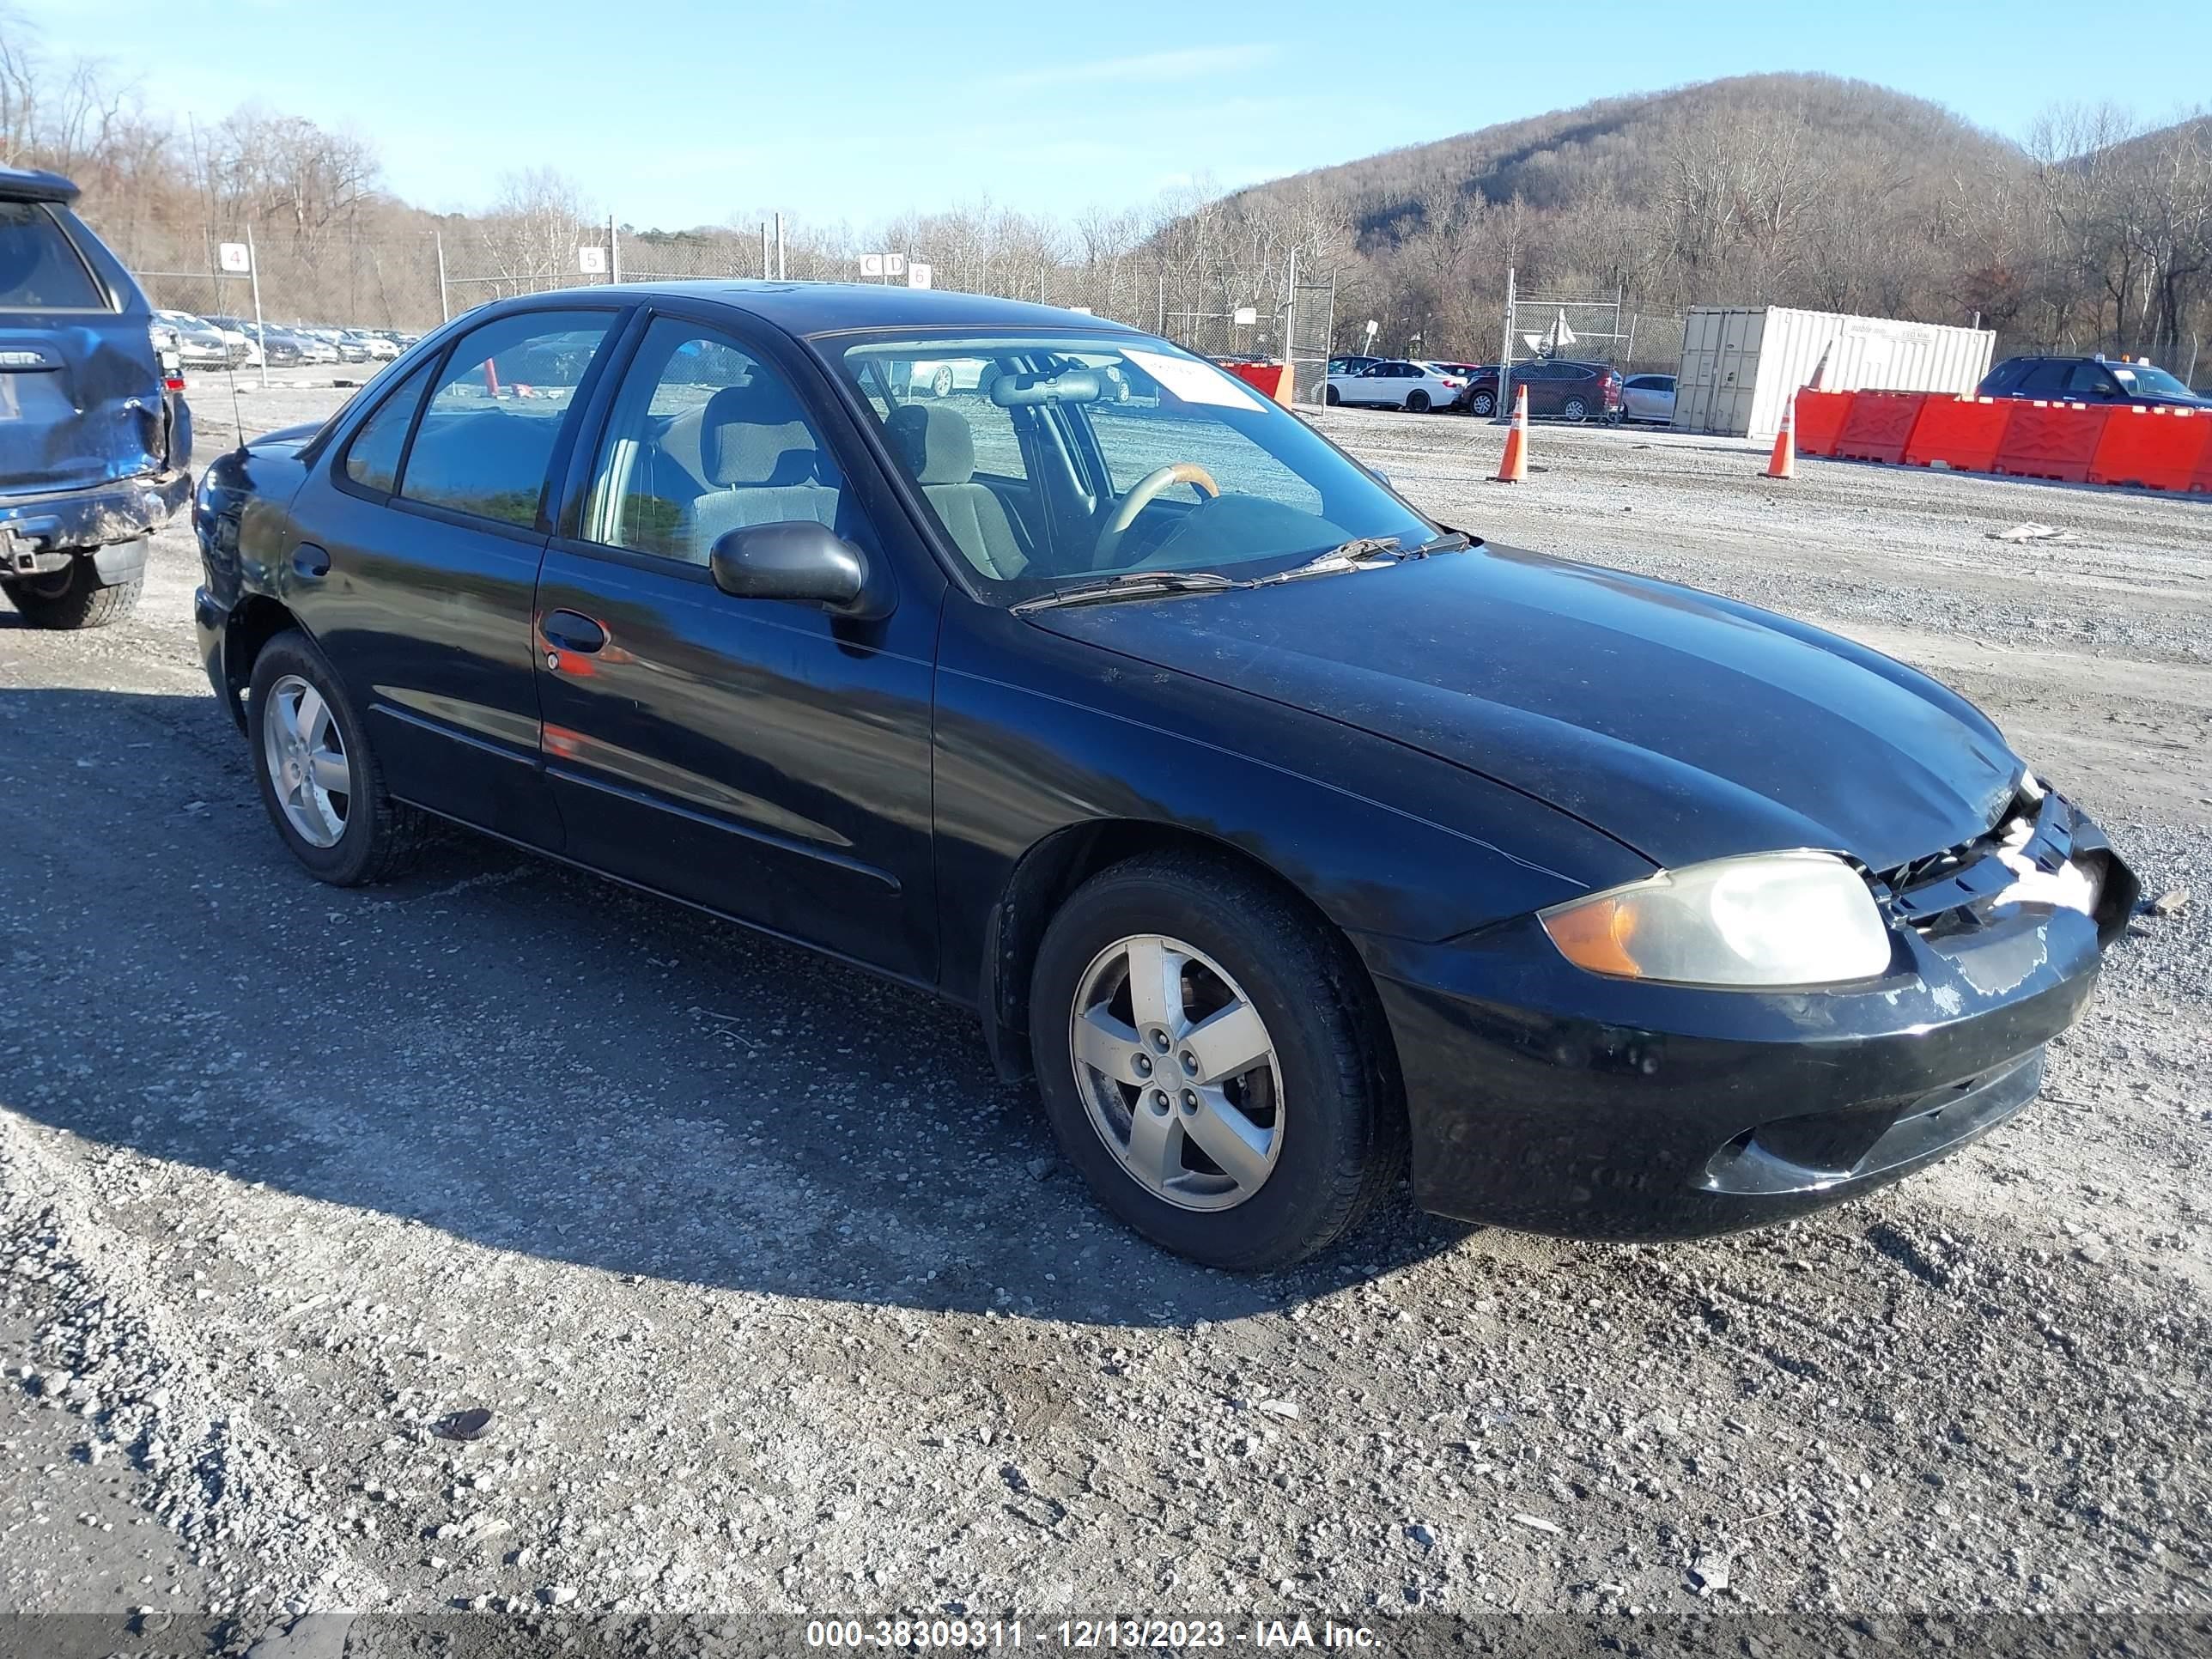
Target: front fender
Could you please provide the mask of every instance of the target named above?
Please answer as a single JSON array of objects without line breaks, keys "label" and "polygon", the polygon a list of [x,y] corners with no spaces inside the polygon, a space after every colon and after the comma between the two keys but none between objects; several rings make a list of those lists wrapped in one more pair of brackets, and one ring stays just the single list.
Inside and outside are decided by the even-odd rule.
[{"label": "front fender", "polygon": [[1616,841],[1539,801],[1423,753],[1326,718],[1067,639],[988,606],[949,604],[939,647],[934,765],[945,988],[965,1000],[981,981],[991,916],[1024,854],[1072,827],[1103,823],[1167,826],[1230,846],[1277,873],[1348,933],[1431,942],[1652,872],[1652,865]]}]

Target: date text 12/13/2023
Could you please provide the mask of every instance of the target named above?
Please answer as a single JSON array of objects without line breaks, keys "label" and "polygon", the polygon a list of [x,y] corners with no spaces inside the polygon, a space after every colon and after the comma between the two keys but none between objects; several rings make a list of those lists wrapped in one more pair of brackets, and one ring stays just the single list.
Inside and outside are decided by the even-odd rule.
[{"label": "date text 12/13/2023", "polygon": [[1365,1626],[1324,1620],[1252,1619],[1247,1625],[1218,1620],[1123,1618],[1065,1619],[1054,1621],[965,1618],[842,1619],[808,1620],[804,1632],[806,1647],[817,1650],[1019,1649],[1026,1645],[1078,1651],[1108,1650],[1188,1650],[1239,1646],[1267,1650],[1287,1650],[1305,1648],[1359,1651],[1377,1647],[1376,1634]]}]

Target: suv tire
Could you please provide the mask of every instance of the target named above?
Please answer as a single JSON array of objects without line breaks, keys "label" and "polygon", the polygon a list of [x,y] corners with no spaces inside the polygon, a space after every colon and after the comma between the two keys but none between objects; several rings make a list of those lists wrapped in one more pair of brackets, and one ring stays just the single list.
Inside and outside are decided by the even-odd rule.
[{"label": "suv tire", "polygon": [[43,629],[73,630],[104,626],[128,617],[135,610],[143,588],[143,574],[113,585],[102,585],[90,555],[78,555],[63,570],[45,575],[9,580],[0,586],[27,625]]}]

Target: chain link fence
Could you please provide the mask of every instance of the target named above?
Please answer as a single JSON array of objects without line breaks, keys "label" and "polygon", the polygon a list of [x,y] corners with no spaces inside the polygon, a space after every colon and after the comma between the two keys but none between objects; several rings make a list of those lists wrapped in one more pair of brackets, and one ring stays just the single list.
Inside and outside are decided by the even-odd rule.
[{"label": "chain link fence", "polygon": [[[793,281],[861,281],[857,256],[840,247],[793,244],[779,251],[769,235],[739,228],[637,234],[603,224],[455,220],[435,230],[379,236],[342,230],[274,234],[235,225],[94,225],[142,282],[155,306],[207,317],[253,318],[258,280],[260,316],[270,325],[301,325],[422,331],[489,300],[614,282],[756,279],[778,269]],[[1155,332],[1206,356],[1284,361],[1296,345],[1321,349],[1292,298],[1333,292],[1333,274],[1297,271],[1287,259],[1255,266],[1170,263],[1141,251],[1060,264],[979,247],[908,250],[908,262],[930,264],[933,286],[1081,310]],[[251,270],[225,268],[224,245],[251,249]],[[1329,306],[1322,305],[1321,329],[1330,326]]]}]

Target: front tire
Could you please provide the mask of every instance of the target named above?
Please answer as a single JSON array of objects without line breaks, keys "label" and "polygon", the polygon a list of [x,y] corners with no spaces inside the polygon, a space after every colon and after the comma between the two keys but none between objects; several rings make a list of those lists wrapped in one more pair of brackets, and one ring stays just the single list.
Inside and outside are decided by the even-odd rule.
[{"label": "front tire", "polygon": [[1285,897],[1228,863],[1198,854],[1146,854],[1101,872],[1076,891],[1048,925],[1031,977],[1030,1042],[1042,1100],[1060,1148],[1103,1205],[1132,1228],[1167,1249],[1206,1265],[1243,1273],[1285,1268],[1320,1251],[1360,1224],[1396,1179],[1404,1161],[1406,1124],[1402,1098],[1371,992],[1347,950]]},{"label": "front tire", "polygon": [[46,574],[9,580],[0,586],[27,625],[48,630],[75,630],[104,626],[128,617],[135,610],[143,588],[143,574],[114,585],[102,585],[90,556],[74,556],[64,569]]},{"label": "front tire", "polygon": [[1584,400],[1579,398],[1569,398],[1562,407],[1562,415],[1568,422],[1579,422],[1587,418],[1588,406]]},{"label": "front tire", "polygon": [[954,388],[954,376],[949,367],[941,366],[935,371],[931,382],[931,392],[933,398],[941,399],[950,397]]},{"label": "front tire", "polygon": [[1495,392],[1487,391],[1478,391],[1469,398],[1468,408],[1471,413],[1477,417],[1488,418],[1495,413],[1497,406]]},{"label": "front tire", "polygon": [[289,850],[318,878],[340,887],[374,883],[400,874],[414,860],[429,831],[428,816],[390,796],[359,718],[328,661],[303,633],[287,631],[269,641],[255,660],[247,708],[250,749],[264,805]]},{"label": "front tire", "polygon": [[1324,403],[1329,406],[1337,406],[1340,402],[1340,393],[1335,387],[1330,386],[1324,388]]}]

